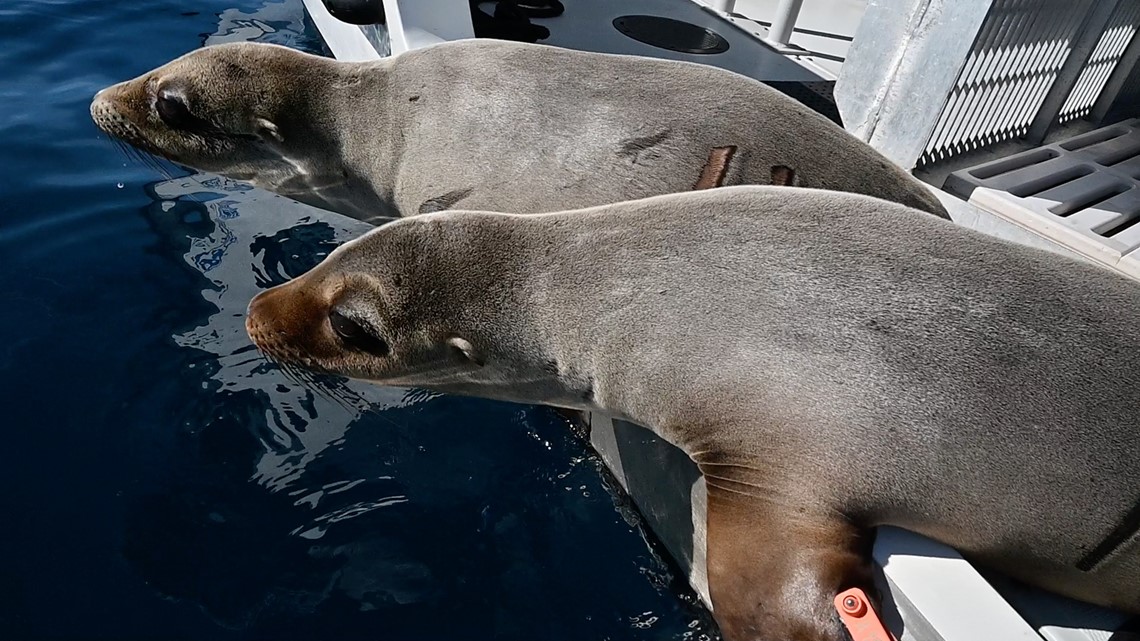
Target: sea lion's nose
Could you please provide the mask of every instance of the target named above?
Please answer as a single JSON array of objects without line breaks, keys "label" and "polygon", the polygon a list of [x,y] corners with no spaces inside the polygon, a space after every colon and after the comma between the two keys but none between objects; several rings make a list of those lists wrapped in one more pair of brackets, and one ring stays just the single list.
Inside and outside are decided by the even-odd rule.
[{"label": "sea lion's nose", "polygon": [[109,101],[107,94],[108,88],[104,88],[95,94],[91,101],[89,109],[92,116],[98,123],[99,120],[99,116],[106,111]]},{"label": "sea lion's nose", "polygon": [[260,292],[252,298],[247,308],[246,329],[250,338],[261,351],[278,360],[291,361],[297,360],[301,355],[319,357],[326,354],[330,347],[330,332],[327,321],[329,306],[317,283],[302,277]]},{"label": "sea lion's nose", "polygon": [[109,105],[115,100],[117,96],[121,94],[123,90],[123,83],[118,83],[100,89],[92,98],[92,105],[101,104]]},{"label": "sea lion's nose", "polygon": [[251,339],[261,347],[261,342],[271,337],[288,335],[298,316],[297,306],[293,290],[297,288],[292,281],[285,283],[260,292],[252,298],[247,307],[246,327]]},{"label": "sea lion's nose", "polygon": [[121,129],[120,125],[126,120],[122,99],[123,94],[122,83],[100,89],[93,97],[89,107],[91,116],[97,125],[105,131],[114,135]]},{"label": "sea lion's nose", "polygon": [[246,327],[250,337],[256,341],[257,337],[253,335],[255,330],[262,328],[267,324],[265,319],[272,317],[270,310],[273,304],[272,301],[273,297],[271,293],[273,289],[261,291],[252,298],[247,306],[246,321]]}]

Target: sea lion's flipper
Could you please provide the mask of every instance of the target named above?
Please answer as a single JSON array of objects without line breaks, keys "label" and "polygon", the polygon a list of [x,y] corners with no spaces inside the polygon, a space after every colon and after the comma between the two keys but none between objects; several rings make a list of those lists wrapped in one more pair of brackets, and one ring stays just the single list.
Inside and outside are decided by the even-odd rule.
[{"label": "sea lion's flipper", "polygon": [[707,525],[707,565],[709,590],[715,617],[727,641],[839,641],[844,638],[842,624],[832,602],[836,594],[849,587],[859,587],[871,594],[873,587],[869,561],[857,529],[839,514],[827,514],[812,507],[755,496],[756,487],[706,474],[708,492]]}]

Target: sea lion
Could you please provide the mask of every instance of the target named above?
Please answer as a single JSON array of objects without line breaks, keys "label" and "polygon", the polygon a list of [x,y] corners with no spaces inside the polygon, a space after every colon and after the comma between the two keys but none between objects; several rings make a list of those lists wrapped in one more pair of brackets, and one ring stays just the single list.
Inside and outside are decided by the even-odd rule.
[{"label": "sea lion", "polygon": [[262,353],[283,363],[374,382],[601,412],[649,427],[693,458],[707,480],[708,583],[715,616],[727,639],[839,640],[841,626],[831,599],[849,586],[870,589],[869,534],[876,525],[900,526],[955,547],[973,561],[1048,590],[1107,606],[1140,613],[1140,463],[1140,348],[1140,285],[1099,267],[997,239],[873,197],[800,188],[764,186],[695,191],[573,211],[525,216],[482,212],[444,212],[396,220],[340,247],[304,276],[260,293],[248,306],[247,331]]},{"label": "sea lion", "polygon": [[[758,81],[712,66],[642,57],[584,52],[542,45],[475,39],[440,44],[379,61],[349,64],[269,44],[235,43],[198,49],[137,78],[100,91],[91,103],[91,114],[102,131],[147,151],[198,170],[217,173],[363,220],[436,211],[457,207],[523,213],[566,210],[691,189],[720,157],[709,186],[770,183],[777,167],[792,168],[802,186],[863,193],[910,205],[942,217],[949,215],[927,187],[867,145],[814,111]],[[732,148],[727,160],[713,151]]]}]

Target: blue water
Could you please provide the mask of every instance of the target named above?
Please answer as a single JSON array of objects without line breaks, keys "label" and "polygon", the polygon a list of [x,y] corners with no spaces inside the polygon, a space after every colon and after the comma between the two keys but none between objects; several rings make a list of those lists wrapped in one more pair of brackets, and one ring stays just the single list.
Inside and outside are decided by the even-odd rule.
[{"label": "blue water", "polygon": [[342,238],[327,223],[252,218],[227,204],[233,187],[194,197],[171,193],[167,176],[125,156],[89,122],[88,102],[97,89],[147,70],[208,41],[255,38],[321,52],[321,44],[297,0],[148,0],[144,1],[3,0],[0,11],[0,457],[0,639],[696,639],[715,635],[708,618],[608,482],[581,439],[553,411],[404,390],[366,390],[327,380],[325,396],[287,379],[248,348],[240,312],[250,292],[302,273]]}]

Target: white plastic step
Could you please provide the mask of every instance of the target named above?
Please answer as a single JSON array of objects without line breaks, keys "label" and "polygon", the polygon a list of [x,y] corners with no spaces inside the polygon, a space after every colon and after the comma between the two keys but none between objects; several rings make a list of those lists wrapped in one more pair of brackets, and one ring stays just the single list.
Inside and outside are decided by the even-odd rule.
[{"label": "white plastic step", "polygon": [[954,172],[947,179],[944,189],[975,205],[1060,244],[1098,263],[1140,280],[1140,119],[1133,119],[991,162]]}]

